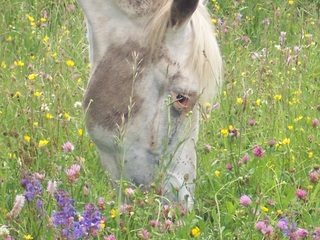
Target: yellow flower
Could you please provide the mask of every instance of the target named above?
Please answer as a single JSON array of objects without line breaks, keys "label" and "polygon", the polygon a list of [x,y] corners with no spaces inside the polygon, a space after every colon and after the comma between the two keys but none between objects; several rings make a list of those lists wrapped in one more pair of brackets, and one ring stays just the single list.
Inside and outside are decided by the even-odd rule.
[{"label": "yellow flower", "polygon": [[33,122],[33,126],[36,127],[38,126],[38,122]]},{"label": "yellow flower", "polygon": [[32,16],[28,15],[27,16],[30,22],[33,22],[34,20],[34,18]]},{"label": "yellow flower", "polygon": [[48,144],[50,142],[47,140],[40,140],[38,146],[40,148],[42,148]]},{"label": "yellow flower", "polygon": [[211,21],[212,23],[216,23],[218,21],[214,18],[212,18]]},{"label": "yellow flower", "polygon": [[100,225],[101,230],[105,228],[106,226],[105,221],[103,220],[101,220],[99,225]]},{"label": "yellow flower", "polygon": [[14,65],[22,67],[23,65],[24,67],[24,62],[19,60],[19,61],[16,62],[15,60]]},{"label": "yellow flower", "polygon": [[195,238],[195,237],[199,237],[201,234],[200,228],[196,226],[197,227],[194,227],[191,231],[191,236]]},{"label": "yellow flower", "polygon": [[221,176],[221,175],[220,171],[216,170],[214,173],[217,178],[220,178]]},{"label": "yellow flower", "polygon": [[41,23],[42,22],[46,22],[47,21],[46,18],[42,18],[44,17],[40,18]]},{"label": "yellow flower", "polygon": [[308,153],[308,158],[312,158],[313,157],[313,153],[311,152]]},{"label": "yellow flower", "polygon": [[70,115],[68,113],[64,113],[63,117],[66,119],[70,119]]},{"label": "yellow flower", "polygon": [[78,129],[78,135],[81,136],[83,135],[83,129]]},{"label": "yellow flower", "polygon": [[1,67],[4,69],[8,66],[6,64],[3,60],[1,63]]},{"label": "yellow flower", "polygon": [[53,117],[50,113],[46,113],[46,118],[48,119],[52,119]]},{"label": "yellow flower", "polygon": [[220,133],[226,136],[230,135],[229,134],[229,133],[228,129],[222,129],[221,128]]},{"label": "yellow flower", "polygon": [[284,138],[282,142],[285,146],[286,145],[290,144],[290,138],[286,138],[285,139]]},{"label": "yellow flower", "polygon": [[292,0],[290,0],[288,1],[289,5],[293,5],[294,1]]},{"label": "yellow flower", "polygon": [[43,43],[48,43],[49,39],[50,38],[46,35],[43,40],[45,42]]},{"label": "yellow flower", "polygon": [[295,117],[294,122],[297,122],[303,119],[303,116],[300,116],[296,118]]},{"label": "yellow flower", "polygon": [[110,212],[111,217],[114,218],[118,215],[118,210],[114,209],[113,208]]},{"label": "yellow flower", "polygon": [[282,99],[282,95],[278,94],[274,96],[274,99],[280,101]]},{"label": "yellow flower", "polygon": [[42,93],[37,91],[35,92],[34,93],[35,98],[36,97],[40,97],[42,94]]},{"label": "yellow flower", "polygon": [[20,98],[21,94],[18,90],[13,96],[13,98]]},{"label": "yellow flower", "polygon": [[34,238],[30,235],[24,235],[23,238],[27,240],[33,239]]},{"label": "yellow flower", "polygon": [[293,126],[291,125],[289,125],[288,128],[289,130],[293,130]]},{"label": "yellow flower", "polygon": [[277,215],[282,215],[283,213],[283,211],[281,210],[277,210]]},{"label": "yellow flower", "polygon": [[33,74],[35,73],[31,74],[28,76],[29,81],[30,80],[34,80],[36,76],[37,78],[38,74]]},{"label": "yellow flower", "polygon": [[27,142],[30,142],[30,137],[28,136],[24,136],[24,140]]},{"label": "yellow flower", "polygon": [[75,65],[75,64],[72,60],[68,60],[67,59],[66,64],[71,67]]},{"label": "yellow flower", "polygon": [[256,101],[256,105],[259,106],[261,105],[261,100],[259,99],[257,100]]},{"label": "yellow flower", "polygon": [[241,98],[237,98],[236,102],[239,104],[242,104],[243,103],[243,99]]},{"label": "yellow flower", "polygon": [[267,207],[263,206],[262,205],[261,210],[264,212],[268,212],[269,210]]}]

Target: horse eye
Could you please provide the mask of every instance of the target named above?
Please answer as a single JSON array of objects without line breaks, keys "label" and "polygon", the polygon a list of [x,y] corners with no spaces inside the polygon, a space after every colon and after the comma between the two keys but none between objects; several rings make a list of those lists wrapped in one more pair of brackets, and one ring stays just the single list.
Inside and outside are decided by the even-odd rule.
[{"label": "horse eye", "polygon": [[179,93],[176,97],[176,99],[177,99],[179,103],[183,104],[187,102],[188,100],[188,98],[180,94]]}]

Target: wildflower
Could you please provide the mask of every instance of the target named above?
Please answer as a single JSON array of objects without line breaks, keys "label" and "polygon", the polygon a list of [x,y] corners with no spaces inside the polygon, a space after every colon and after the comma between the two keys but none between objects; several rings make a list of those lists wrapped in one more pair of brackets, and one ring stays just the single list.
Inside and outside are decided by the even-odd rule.
[{"label": "wildflower", "polygon": [[48,119],[52,119],[53,117],[50,113],[46,113],[46,116],[44,116]]},{"label": "wildflower", "polygon": [[67,175],[68,179],[68,181],[70,184],[75,183],[80,176],[80,165],[76,164],[75,164],[70,167],[70,168],[65,171]]},{"label": "wildflower", "polygon": [[30,80],[34,80],[38,75],[39,74],[33,74],[35,73],[28,75],[28,79]]},{"label": "wildflower", "polygon": [[313,169],[309,174],[309,178],[311,182],[316,183],[320,180],[320,172],[319,168],[317,171],[317,169]]},{"label": "wildflower", "polygon": [[22,237],[26,240],[29,240],[34,238],[30,235],[25,235]]},{"label": "wildflower", "polygon": [[279,220],[277,224],[277,226],[281,231],[289,229],[288,228],[288,221],[284,218],[283,218]]},{"label": "wildflower", "polygon": [[297,189],[295,194],[298,198],[303,199],[305,199],[307,195],[306,191],[305,191],[301,189]]},{"label": "wildflower", "polygon": [[263,157],[264,156],[264,152],[262,148],[260,146],[256,145],[253,150],[253,154],[257,157]]},{"label": "wildflower", "polygon": [[274,140],[270,140],[269,142],[269,146],[272,147],[276,144],[276,141]]},{"label": "wildflower", "polygon": [[221,129],[220,132],[222,135],[228,136],[229,134],[229,133],[228,129]]},{"label": "wildflower", "polygon": [[248,123],[250,126],[254,126],[255,124],[255,120],[254,119],[250,119],[248,122]]},{"label": "wildflower", "polygon": [[261,105],[261,100],[259,99],[256,100],[256,105],[259,106]]},{"label": "wildflower", "polygon": [[26,199],[28,202],[32,201],[35,196],[42,194],[42,189],[40,181],[33,176],[25,172],[24,175],[24,177],[22,179],[22,185],[25,189],[26,191],[24,195]]},{"label": "wildflower", "polygon": [[115,218],[118,214],[118,210],[114,209],[113,208],[110,212],[111,218]]},{"label": "wildflower", "polygon": [[284,46],[284,44],[286,37],[286,32],[281,32],[280,35],[280,46]]},{"label": "wildflower", "polygon": [[14,218],[18,216],[22,209],[24,205],[25,201],[25,197],[22,195],[17,195],[15,199],[15,201],[14,205],[12,209],[8,215],[10,218]]},{"label": "wildflower", "polygon": [[143,229],[139,231],[137,235],[139,238],[140,239],[141,239],[145,240],[150,238],[150,233],[145,229]]},{"label": "wildflower", "polygon": [[246,164],[249,160],[250,158],[251,157],[247,154],[245,154],[242,158],[242,162]]},{"label": "wildflower", "polygon": [[110,234],[110,235],[104,238],[104,240],[116,240],[116,237],[112,234]]},{"label": "wildflower", "polygon": [[274,99],[278,101],[280,101],[282,99],[282,95],[278,94],[274,96]]},{"label": "wildflower", "polygon": [[265,222],[261,221],[260,221],[255,224],[255,228],[259,231],[261,231],[261,230],[266,228],[267,226]]},{"label": "wildflower", "polygon": [[284,139],[283,139],[282,143],[285,145],[289,145],[290,143],[290,138],[286,138]]},{"label": "wildflower", "polygon": [[30,137],[28,136],[24,136],[24,140],[27,142],[30,142]]},{"label": "wildflower", "polygon": [[65,119],[70,119],[70,115],[68,113],[64,113],[63,116]]},{"label": "wildflower", "polygon": [[241,98],[237,98],[236,102],[239,104],[242,104],[243,103],[243,99]]},{"label": "wildflower", "polygon": [[314,119],[313,119],[312,123],[312,127],[315,128],[317,128],[319,124],[319,120],[316,118]]},{"label": "wildflower", "polygon": [[265,235],[263,236],[269,237],[273,232],[274,228],[272,226],[268,225],[267,227],[261,230],[261,232]]},{"label": "wildflower", "polygon": [[250,197],[246,195],[243,195],[241,196],[239,201],[242,206],[247,206],[251,204],[252,202],[251,198]]},{"label": "wildflower", "polygon": [[289,130],[293,130],[293,126],[291,125],[289,125],[288,128]]},{"label": "wildflower", "polygon": [[289,5],[293,5],[294,1],[293,0],[289,0],[288,3]]},{"label": "wildflower", "polygon": [[313,153],[311,152],[308,153],[308,158],[312,158],[313,157]]},{"label": "wildflower", "polygon": [[81,136],[83,135],[83,129],[78,129],[78,135]]},{"label": "wildflower", "polygon": [[40,149],[47,145],[49,142],[48,140],[40,140],[38,144],[38,148],[40,148]]},{"label": "wildflower", "polygon": [[297,228],[296,235],[297,236],[301,238],[303,238],[307,236],[308,235],[308,231],[304,229],[299,228],[298,230]]},{"label": "wildflower", "polygon": [[232,165],[230,164],[226,164],[225,168],[228,170],[232,170]]},{"label": "wildflower", "polygon": [[99,197],[97,203],[97,205],[99,210],[104,210],[106,207],[106,205],[103,197]]},{"label": "wildflower", "polygon": [[190,235],[195,238],[195,237],[199,237],[201,234],[200,228],[197,226],[195,227],[191,230],[191,231]]},{"label": "wildflower", "polygon": [[57,182],[54,180],[49,180],[47,187],[47,191],[48,195],[53,196],[56,191],[57,187]]},{"label": "wildflower", "polygon": [[68,66],[72,67],[76,64],[71,60],[67,60],[66,63]]},{"label": "wildflower", "polygon": [[68,141],[62,145],[62,150],[65,152],[72,152],[75,148],[73,144],[69,141]]},{"label": "wildflower", "polygon": [[208,144],[205,144],[203,148],[203,150],[207,153],[211,152],[212,148],[213,147]]},{"label": "wildflower", "polygon": [[217,169],[214,173],[217,178],[220,178],[221,176],[221,174]]},{"label": "wildflower", "polygon": [[134,189],[132,188],[126,188],[125,190],[125,194],[126,196],[130,196],[134,194]]},{"label": "wildflower", "polygon": [[264,212],[268,212],[269,210],[267,207],[263,206],[262,205],[261,210]]}]

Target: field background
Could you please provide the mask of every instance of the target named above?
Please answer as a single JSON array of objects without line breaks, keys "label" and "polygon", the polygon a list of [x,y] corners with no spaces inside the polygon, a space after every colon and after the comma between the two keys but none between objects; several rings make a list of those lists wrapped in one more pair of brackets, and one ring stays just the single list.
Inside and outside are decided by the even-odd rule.
[{"label": "field background", "polygon": [[[136,188],[133,195],[127,190],[124,195],[129,205],[119,211],[118,198],[110,187],[106,173],[102,170],[94,146],[86,134],[80,105],[90,70],[84,21],[77,2],[69,0],[47,1],[38,0],[14,1],[0,0],[0,194],[0,238],[25,239],[63,239],[62,227],[53,223],[52,216],[60,210],[53,195],[46,190],[52,179],[75,200],[73,204],[76,214],[74,221],[80,221],[86,204],[93,203],[101,215],[98,231],[94,234],[92,229],[87,231],[89,240],[96,234],[97,239],[185,239],[193,238],[210,239],[320,239],[320,169],[320,130],[318,126],[320,117],[320,52],[319,47],[320,25],[320,5],[318,1],[211,1],[209,5],[225,65],[225,84],[216,102],[211,104],[215,108],[210,116],[202,121],[202,127],[198,149],[198,174],[195,209],[189,214],[172,207],[171,211],[161,208],[152,193],[147,197]],[[34,196],[14,215],[13,209],[17,210],[16,197],[33,191]],[[81,167],[80,174],[72,184],[66,172],[74,163]],[[62,147],[69,140],[76,148],[70,152],[62,151]],[[26,189],[22,184],[22,179],[26,179],[33,184],[33,189]],[[243,203],[238,200],[245,194],[252,202]],[[279,228],[280,219],[287,222],[286,227]],[[259,224],[266,225],[261,230]],[[82,238],[73,236],[68,239]]]}]

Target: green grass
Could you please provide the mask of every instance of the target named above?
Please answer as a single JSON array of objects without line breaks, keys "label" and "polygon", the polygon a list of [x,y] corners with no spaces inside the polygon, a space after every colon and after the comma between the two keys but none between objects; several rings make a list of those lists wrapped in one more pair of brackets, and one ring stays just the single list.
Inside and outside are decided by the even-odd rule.
[{"label": "green grass", "polygon": [[[0,14],[0,156],[0,227],[4,225],[13,239],[56,239],[61,237],[60,228],[54,227],[50,219],[53,212],[59,211],[55,199],[46,192],[47,184],[52,178],[76,201],[74,205],[79,215],[87,203],[97,204],[98,197],[104,198],[104,204],[98,204],[105,225],[97,234],[98,240],[113,234],[119,239],[143,239],[143,229],[149,231],[151,239],[189,239],[199,229],[201,233],[198,239],[289,239],[277,226],[278,221],[282,218],[309,232],[306,239],[313,239],[311,235],[317,231],[320,240],[320,184],[309,181],[309,173],[320,165],[320,130],[313,121],[320,118],[320,63],[319,39],[320,33],[319,4],[315,1],[249,1],[236,5],[230,1],[210,1],[210,6],[225,64],[225,81],[217,107],[207,120],[203,120],[198,149],[198,173],[195,208],[191,213],[180,214],[180,209],[172,207],[169,212],[162,208],[151,193],[147,197],[136,188],[134,195],[125,195],[126,201],[132,203],[124,213],[119,214],[116,194],[110,187],[106,172],[102,170],[94,145],[86,135],[81,107],[76,106],[82,99],[89,72],[88,50],[82,13],[74,1],[0,1],[3,9]],[[41,180],[42,192],[31,201],[25,203],[18,217],[9,217],[17,196],[25,193],[20,180],[35,173],[42,173],[46,176]],[[73,185],[69,182],[65,172],[73,164],[79,164],[81,168],[79,179]],[[274,228],[270,235],[257,230],[255,224],[260,221]],[[74,144],[75,150],[69,153],[62,152],[61,147],[67,140]],[[243,195],[247,195],[253,200],[249,206],[241,206],[238,199]],[[252,150],[259,145],[264,151],[263,157],[255,157]],[[306,190],[306,196],[302,200],[296,196],[297,189]],[[160,221],[163,227],[151,227],[150,220]],[[286,33],[285,42],[280,46],[281,31]],[[36,206],[37,198],[44,204],[40,211]],[[246,164],[242,163],[242,157],[249,154],[249,160]],[[0,231],[1,239],[6,237],[2,227]],[[237,131],[239,136],[231,136],[230,131]],[[226,164],[232,164],[232,169],[226,169]],[[167,220],[175,215],[173,223]],[[292,229],[292,235],[297,232]]]}]

